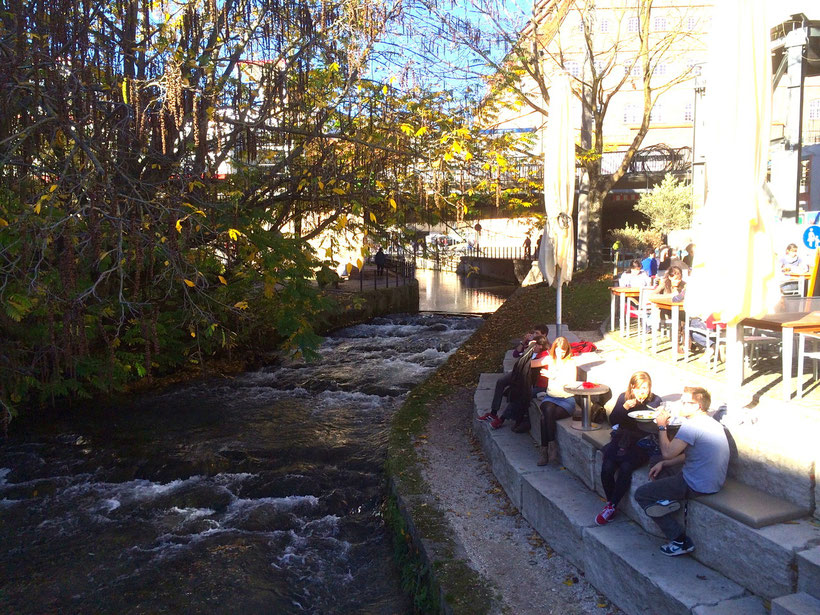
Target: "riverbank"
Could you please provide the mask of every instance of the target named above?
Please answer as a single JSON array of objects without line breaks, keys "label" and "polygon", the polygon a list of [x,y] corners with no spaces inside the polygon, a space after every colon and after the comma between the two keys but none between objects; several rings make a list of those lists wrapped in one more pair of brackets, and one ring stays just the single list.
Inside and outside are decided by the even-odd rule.
[{"label": "riverbank", "polygon": [[[574,568],[556,556],[531,532],[495,483],[469,437],[469,415],[459,413],[472,405],[472,390],[482,372],[498,371],[511,340],[536,323],[554,321],[554,289],[541,285],[519,289],[429,380],[415,389],[394,418],[391,430],[387,469],[397,506],[387,508],[403,512],[388,518],[396,532],[396,546],[406,574],[405,586],[416,595],[419,612],[481,613],[525,612],[528,604],[534,613],[556,608],[558,612],[612,612],[607,601],[600,597]],[[595,330],[607,315],[609,298],[607,273],[585,272],[564,290],[564,320],[575,330]],[[539,581],[535,584],[505,581],[504,571],[514,580],[523,565],[508,559],[514,553],[531,553],[534,564],[527,563],[526,569]],[[554,583],[555,604],[542,605],[526,586],[543,588],[545,582]],[[466,498],[455,506],[446,503],[455,492]],[[452,478],[457,484],[446,490],[437,492]],[[477,549],[482,546],[490,548],[482,556]],[[503,574],[494,582],[493,571]],[[470,547],[469,535],[478,538]],[[480,480],[464,482],[472,476]],[[425,454],[436,451],[430,459]]]}]

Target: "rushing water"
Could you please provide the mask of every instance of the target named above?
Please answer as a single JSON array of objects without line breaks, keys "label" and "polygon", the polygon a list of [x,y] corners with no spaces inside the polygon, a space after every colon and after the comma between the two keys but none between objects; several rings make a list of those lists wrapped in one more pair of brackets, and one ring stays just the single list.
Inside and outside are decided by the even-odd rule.
[{"label": "rushing water", "polygon": [[19,425],[0,449],[0,535],[2,568],[0,613],[360,613],[391,614],[408,612],[408,603],[400,589],[380,511],[384,490],[382,470],[389,418],[409,390],[445,360],[479,326],[481,319],[399,315],[340,330],[323,343],[321,362],[289,362],[232,378],[195,384],[161,394],[143,396],[123,407],[89,410],[49,422],[49,427]]}]

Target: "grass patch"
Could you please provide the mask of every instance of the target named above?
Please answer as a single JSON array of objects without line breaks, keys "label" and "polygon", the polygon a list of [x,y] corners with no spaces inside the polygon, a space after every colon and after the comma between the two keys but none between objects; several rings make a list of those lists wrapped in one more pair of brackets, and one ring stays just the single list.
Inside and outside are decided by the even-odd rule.
[{"label": "grass patch", "polygon": [[[431,492],[422,477],[414,444],[417,437],[426,431],[431,409],[456,388],[476,385],[481,373],[498,372],[511,341],[536,324],[548,324],[555,321],[555,290],[542,284],[519,289],[428,379],[413,389],[392,420],[386,466],[387,473],[395,482],[397,493],[408,506],[417,535],[430,542],[435,553],[426,553],[432,562],[433,574],[424,564],[417,546],[413,542],[395,499],[389,500],[385,516],[393,532],[397,553],[396,557],[403,576],[408,575],[407,589],[414,598],[418,613],[438,613],[437,603],[434,610],[429,601],[438,601],[439,587],[443,588],[446,601],[454,614],[480,615],[489,611],[494,599],[485,580],[465,562],[455,557],[456,549],[446,516],[423,497]],[[580,273],[563,291],[563,321],[573,330],[596,330],[609,312],[611,273],[599,270]]]}]

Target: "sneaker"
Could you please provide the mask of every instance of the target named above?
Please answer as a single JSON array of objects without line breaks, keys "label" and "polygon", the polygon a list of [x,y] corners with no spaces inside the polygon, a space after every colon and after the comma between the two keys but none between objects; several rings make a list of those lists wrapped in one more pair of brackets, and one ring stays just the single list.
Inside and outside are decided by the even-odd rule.
[{"label": "sneaker", "polygon": [[686,536],[683,541],[672,541],[661,546],[660,549],[662,553],[668,556],[676,556],[691,553],[695,548],[693,542]]},{"label": "sneaker", "polygon": [[496,415],[491,412],[488,412],[478,417],[478,420],[483,421],[491,421]]},{"label": "sneaker", "polygon": [[645,509],[645,513],[649,516],[654,518],[661,517],[674,512],[680,509],[680,502],[676,500],[658,500],[658,501],[650,505]]},{"label": "sneaker", "polygon": [[503,426],[504,422],[504,419],[497,416],[494,416],[493,418],[489,420],[489,423],[492,429],[499,429]]},{"label": "sneaker", "polygon": [[530,431],[531,425],[529,421],[525,420],[526,421],[516,422],[511,430],[516,433],[526,433]]},{"label": "sneaker", "polygon": [[607,524],[615,515],[616,511],[615,507],[611,503],[607,503],[603,510],[596,516],[595,521],[597,525],[602,526]]}]

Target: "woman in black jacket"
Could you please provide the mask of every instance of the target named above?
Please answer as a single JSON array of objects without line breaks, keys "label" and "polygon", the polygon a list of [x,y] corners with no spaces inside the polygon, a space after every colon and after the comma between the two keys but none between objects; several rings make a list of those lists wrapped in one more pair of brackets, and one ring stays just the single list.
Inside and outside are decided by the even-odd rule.
[{"label": "woman in black jacket", "polygon": [[648,451],[639,445],[638,441],[647,435],[639,429],[636,421],[627,415],[633,411],[656,409],[663,401],[651,389],[651,378],[647,372],[640,371],[632,374],[626,391],[619,396],[609,419],[613,429],[610,443],[603,448],[603,461],[601,471],[601,479],[607,500],[606,506],[595,518],[597,525],[604,525],[614,516],[616,506],[629,489],[633,471],[648,461],[649,457]]}]

